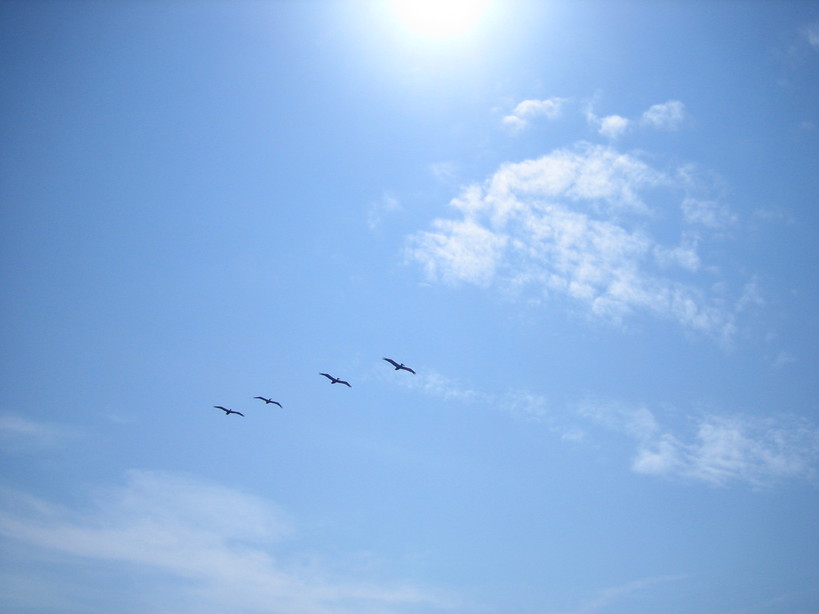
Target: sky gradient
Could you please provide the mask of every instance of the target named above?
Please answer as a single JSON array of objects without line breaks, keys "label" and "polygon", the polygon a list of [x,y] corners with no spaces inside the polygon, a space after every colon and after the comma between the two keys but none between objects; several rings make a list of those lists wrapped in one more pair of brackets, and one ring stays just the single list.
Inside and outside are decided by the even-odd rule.
[{"label": "sky gradient", "polygon": [[[819,2],[486,2],[467,21],[436,23],[388,2],[34,2],[0,2],[0,179],[2,311],[0,421],[0,611],[30,614],[429,614],[819,614],[819,379],[819,241]],[[395,371],[383,358],[401,361],[418,372]],[[345,379],[352,387],[331,384],[321,372]]]}]

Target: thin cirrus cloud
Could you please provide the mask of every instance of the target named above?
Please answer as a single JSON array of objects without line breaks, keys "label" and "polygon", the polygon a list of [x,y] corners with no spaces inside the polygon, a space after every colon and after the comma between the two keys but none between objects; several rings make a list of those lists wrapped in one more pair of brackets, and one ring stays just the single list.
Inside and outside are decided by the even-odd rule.
[{"label": "thin cirrus cloud", "polygon": [[665,131],[675,131],[681,127],[686,117],[685,105],[679,100],[670,100],[663,103],[653,105],[643,112],[638,119],[631,119],[615,114],[599,117],[594,111],[590,103],[586,109],[586,119],[588,124],[596,128],[599,134],[613,141],[622,136],[634,126],[640,126],[651,129]]},{"label": "thin cirrus cloud", "polygon": [[[287,542],[293,539],[293,523],[281,510],[260,498],[226,487],[171,472],[131,471],[123,488],[102,493],[92,511],[79,513],[16,491],[3,491],[0,512],[0,534],[8,544],[24,543],[73,568],[78,560],[105,564],[108,573],[113,573],[115,563],[146,572],[141,599],[153,599],[154,612],[172,603],[176,612],[230,611],[269,612],[271,604],[278,604],[282,611],[307,614],[324,614],[328,612],[404,612],[420,606],[425,612],[438,605],[435,598],[414,587],[338,578],[288,556]],[[35,608],[42,596],[2,577],[2,584],[13,588],[0,602],[22,604]],[[96,583],[82,596],[82,587],[67,589],[66,599],[92,597],[99,602],[105,602]],[[158,578],[172,578],[185,581],[169,583]]]},{"label": "thin cirrus cloud", "polygon": [[578,608],[572,611],[572,614],[589,614],[608,609],[613,604],[628,600],[633,594],[641,593],[644,598],[646,593],[659,585],[671,582],[676,582],[684,579],[689,576],[680,574],[681,575],[670,575],[645,578],[603,590],[599,595],[583,604]]},{"label": "thin cirrus cloud", "polygon": [[[630,119],[617,113],[601,117],[596,114],[591,103],[585,104],[585,115],[587,123],[596,129],[599,134],[611,140],[621,137],[635,125],[655,130],[670,131],[678,130],[682,125],[686,117],[685,103],[677,100],[669,100],[665,102],[652,105],[636,119]],[[502,125],[516,135],[531,125],[532,120],[542,117],[553,121],[560,117],[569,99],[554,97],[545,100],[528,99],[518,103],[510,114],[504,116],[501,121]]]},{"label": "thin cirrus cloud", "polygon": [[[450,203],[452,215],[433,220],[429,229],[409,236],[405,253],[409,261],[420,264],[429,280],[446,283],[466,282],[489,288],[522,290],[533,289],[541,298],[568,297],[594,315],[615,322],[641,314],[677,322],[680,326],[729,342],[736,330],[737,297],[727,297],[717,267],[702,267],[698,245],[719,235],[710,231],[736,221],[728,206],[687,193],[688,181],[680,173],[656,170],[640,157],[608,146],[579,143],[572,148],[556,150],[539,158],[503,164],[483,182],[466,185]],[[651,229],[663,219],[665,224],[674,224],[680,240],[669,245],[654,238]]]},{"label": "thin cirrus cloud", "polygon": [[810,46],[815,49],[819,51],[819,19],[805,26],[803,30],[805,38]]},{"label": "thin cirrus cloud", "polygon": [[641,123],[656,129],[663,130],[675,130],[679,128],[685,117],[685,108],[683,102],[672,100],[664,103],[653,105],[641,115]]},{"label": "thin cirrus cloud", "polygon": [[599,120],[599,130],[600,134],[608,138],[613,139],[617,138],[626,132],[631,122],[627,118],[617,115],[610,115]]},{"label": "thin cirrus cloud", "polygon": [[551,120],[555,119],[560,116],[562,108],[566,101],[565,98],[555,97],[543,100],[528,99],[519,103],[510,114],[502,117],[502,124],[513,132],[519,132],[528,126],[531,120],[538,117],[544,117]]},{"label": "thin cirrus cloud", "polygon": [[673,428],[667,425],[670,415],[644,406],[596,399],[560,406],[549,403],[542,395],[523,390],[494,393],[474,389],[425,367],[416,378],[402,379],[400,384],[433,397],[500,410],[515,418],[540,423],[548,432],[564,441],[582,445],[613,436],[624,437],[632,442],[630,469],[636,474],[658,478],[671,478],[723,487],[738,484],[763,489],[785,480],[799,479],[814,480],[819,459],[819,426],[805,419],[784,414],[776,414],[763,418],[734,415],[713,411],[700,413]]},{"label": "thin cirrus cloud", "polygon": [[379,200],[370,203],[367,212],[367,224],[371,231],[377,231],[381,226],[385,217],[401,209],[401,204],[395,196],[386,192]]},{"label": "thin cirrus cloud", "polygon": [[402,387],[416,391],[431,397],[474,405],[480,405],[498,409],[510,415],[531,421],[544,422],[551,419],[549,408],[545,398],[524,390],[509,391],[501,394],[487,392],[468,387],[458,381],[444,375],[428,367],[423,367],[415,377],[396,379]]},{"label": "thin cirrus cloud", "polygon": [[29,418],[9,413],[0,414],[0,441],[7,450],[13,450],[38,449],[55,446],[77,435],[75,431],[60,425],[33,420]]},{"label": "thin cirrus cloud", "polygon": [[690,224],[700,225],[712,229],[726,228],[737,222],[737,216],[725,205],[716,201],[693,198],[685,198],[681,205],[684,221]]},{"label": "thin cirrus cloud", "polygon": [[589,424],[625,435],[635,442],[635,450],[631,468],[638,474],[673,477],[720,486],[742,483],[761,488],[782,480],[795,478],[814,479],[819,458],[819,427],[805,419],[781,414],[762,418],[714,413],[705,413],[693,419],[686,426],[687,435],[677,434],[662,426],[655,413],[643,406],[631,407],[616,403],[590,402],[579,405],[578,415],[588,420]]}]

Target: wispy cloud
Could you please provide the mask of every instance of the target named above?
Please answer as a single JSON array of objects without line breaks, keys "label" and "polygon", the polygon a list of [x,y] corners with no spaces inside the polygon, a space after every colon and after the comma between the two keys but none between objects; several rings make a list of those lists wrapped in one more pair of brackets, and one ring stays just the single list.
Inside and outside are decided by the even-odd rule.
[{"label": "wispy cloud", "polygon": [[791,478],[813,479],[819,455],[819,428],[804,419],[782,415],[760,418],[712,413],[706,413],[693,418],[687,426],[687,436],[663,427],[653,412],[644,406],[630,407],[614,403],[590,403],[582,406],[578,414],[607,429],[619,432],[634,440],[636,448],[632,468],[635,472],[648,475],[676,477],[722,486],[732,483],[745,483],[755,487],[765,487],[779,480]]},{"label": "wispy cloud", "polygon": [[506,242],[506,238],[493,233],[471,219],[463,220],[436,220],[433,224],[434,230],[418,237],[415,247],[411,251],[411,256],[423,265],[429,278],[437,280],[452,281],[462,280],[480,285],[486,285],[492,281]]},{"label": "wispy cloud", "polygon": [[502,124],[514,132],[518,132],[525,128],[533,118],[542,117],[552,120],[560,116],[562,107],[566,101],[566,98],[553,97],[553,98],[542,100],[525,100],[519,103],[510,114],[503,117]]},{"label": "wispy cloud", "polygon": [[379,229],[385,216],[393,212],[400,210],[401,206],[397,198],[393,194],[386,193],[378,200],[370,203],[367,212],[367,223],[369,228],[374,231]]},{"label": "wispy cloud", "polygon": [[[615,321],[640,312],[679,322],[682,326],[728,340],[735,333],[735,308],[723,297],[712,294],[713,278],[677,280],[669,266],[696,273],[700,268],[699,243],[710,227],[728,225],[733,219],[726,205],[684,197],[677,209],[677,224],[684,229],[677,245],[664,245],[650,234],[651,221],[660,215],[660,208],[650,201],[665,189],[663,198],[685,189],[673,175],[651,167],[640,157],[605,146],[582,143],[572,149],[561,149],[537,159],[502,164],[484,183],[468,185],[450,203],[456,217],[435,219],[430,228],[408,238],[407,258],[422,265],[430,281],[467,282],[483,286],[534,287],[543,295],[567,295],[596,315]],[[669,215],[668,205],[664,205],[663,215]]]},{"label": "wispy cloud", "polygon": [[434,163],[430,165],[430,171],[435,178],[444,183],[451,183],[457,181],[458,171],[457,164],[451,161],[444,161],[442,162]]},{"label": "wispy cloud", "polygon": [[703,200],[692,197],[686,197],[682,203],[682,208],[683,218],[686,223],[697,225],[712,229],[717,229],[724,228],[733,224],[737,221],[737,217],[725,204],[710,200]]},{"label": "wispy cloud", "polygon": [[805,419],[779,413],[763,418],[745,417],[725,412],[700,412],[673,427],[665,423],[674,412],[653,410],[645,405],[596,400],[589,400],[573,404],[551,404],[544,396],[527,390],[496,392],[477,389],[424,367],[416,377],[397,380],[401,385],[434,397],[481,406],[504,412],[515,418],[539,423],[552,435],[571,443],[598,443],[612,434],[627,437],[634,445],[630,467],[636,474],[680,479],[720,486],[738,483],[761,489],[786,479],[814,479],[819,461],[819,426]]},{"label": "wispy cloud", "polygon": [[511,390],[500,393],[491,392],[470,387],[452,378],[446,376],[428,367],[423,367],[418,370],[417,376],[410,378],[401,378],[397,380],[401,386],[439,399],[452,400],[464,403],[476,404],[502,411],[513,416],[528,420],[539,421],[547,421],[551,412],[545,397],[523,390]]},{"label": "wispy cloud", "polygon": [[698,244],[698,239],[695,234],[690,233],[683,236],[680,244],[675,246],[654,245],[654,256],[658,264],[663,267],[679,267],[693,273],[699,270],[701,265],[700,257],[697,250]]},{"label": "wispy cloud", "polygon": [[685,117],[685,106],[682,102],[675,100],[671,100],[664,103],[656,104],[652,106],[642,114],[641,123],[650,127],[662,130],[675,130],[679,128]]},{"label": "wispy cloud", "polygon": [[[18,492],[4,491],[0,516],[0,534],[8,539],[49,553],[105,562],[111,572],[111,564],[128,564],[146,572],[146,579],[165,577],[146,593],[154,599],[154,612],[174,602],[174,612],[234,611],[269,612],[273,603],[278,611],[300,614],[326,614],[330,612],[406,612],[417,606],[426,611],[439,605],[434,597],[412,586],[338,577],[288,554],[287,542],[294,537],[293,523],[281,510],[263,499],[224,486],[173,473],[136,471],[129,473],[125,487],[101,494],[92,511],[83,513],[63,508]],[[17,593],[15,600],[36,604],[38,596]],[[87,586],[99,601],[100,587]]]},{"label": "wispy cloud", "polygon": [[678,129],[682,124],[685,118],[685,105],[681,101],[671,100],[664,103],[653,105],[641,114],[639,118],[635,120],[617,114],[613,114],[601,117],[595,113],[593,103],[586,104],[585,113],[587,123],[597,130],[599,134],[611,140],[621,137],[633,127],[637,125],[652,129],[670,131]]},{"label": "wispy cloud", "polygon": [[783,350],[778,353],[773,362],[773,363],[776,368],[782,368],[792,363],[796,362],[796,357],[791,353]]},{"label": "wispy cloud", "polygon": [[443,375],[431,369],[424,368],[414,377],[397,380],[402,386],[431,396],[448,400],[456,400],[466,402],[485,401],[489,398],[487,394],[466,387],[459,382]]},{"label": "wispy cloud", "polygon": [[681,580],[686,578],[686,575],[666,575],[646,578],[626,583],[622,585],[609,588],[602,591],[595,597],[589,600],[577,609],[573,610],[572,614],[591,614],[607,608],[615,603],[627,600],[629,596],[639,592],[644,592],[658,585]]},{"label": "wispy cloud", "polygon": [[805,26],[803,30],[805,38],[810,46],[815,49],[819,51],[819,20],[809,24]]},{"label": "wispy cloud", "polygon": [[10,413],[0,414],[0,440],[6,449],[13,450],[48,447],[55,445],[71,437],[76,436],[76,432],[58,424],[47,422],[36,421],[26,417]]},{"label": "wispy cloud", "polygon": [[608,138],[613,139],[617,138],[626,132],[630,124],[630,120],[618,115],[610,115],[600,119],[599,124],[599,130],[600,134]]}]

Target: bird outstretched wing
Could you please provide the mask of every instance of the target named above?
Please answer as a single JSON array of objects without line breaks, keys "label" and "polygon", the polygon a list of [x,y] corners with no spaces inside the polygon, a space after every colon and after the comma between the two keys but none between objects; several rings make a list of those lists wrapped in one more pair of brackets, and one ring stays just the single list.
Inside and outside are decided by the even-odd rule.
[{"label": "bird outstretched wing", "polygon": [[410,368],[405,366],[403,363],[399,363],[392,359],[384,357],[383,360],[388,362],[395,367],[396,370],[405,370],[413,374],[416,374],[414,370]]},{"label": "bird outstretched wing", "polygon": [[239,415],[243,417],[245,415],[240,412],[226,408],[222,406],[214,406],[214,408],[220,409],[226,413],[226,415],[235,414]]}]

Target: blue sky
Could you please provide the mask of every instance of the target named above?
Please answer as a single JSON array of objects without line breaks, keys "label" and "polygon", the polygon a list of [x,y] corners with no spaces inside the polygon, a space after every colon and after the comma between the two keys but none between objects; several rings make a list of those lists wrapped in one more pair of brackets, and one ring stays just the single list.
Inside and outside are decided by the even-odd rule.
[{"label": "blue sky", "polygon": [[[819,450],[817,273],[819,208],[819,2],[488,2],[469,20],[428,27],[446,5],[407,15],[395,3],[354,2],[4,2],[0,7],[2,274],[2,382],[0,400],[0,610],[20,613],[523,614],[803,614],[819,612]],[[384,356],[409,364],[418,374],[392,370]],[[329,384],[320,371],[347,379],[352,388]],[[282,409],[253,399],[257,394],[279,400]],[[224,416],[214,405],[231,407],[246,416]]]}]

